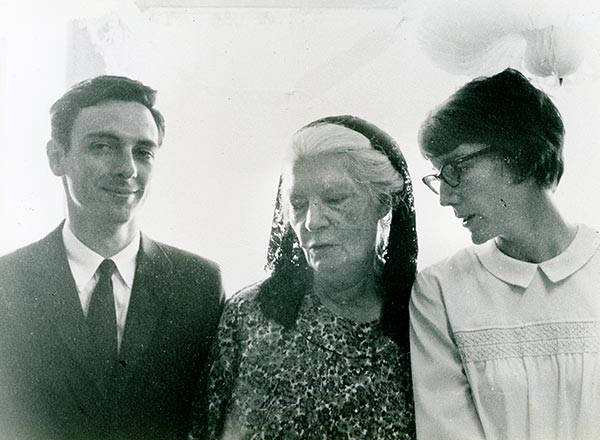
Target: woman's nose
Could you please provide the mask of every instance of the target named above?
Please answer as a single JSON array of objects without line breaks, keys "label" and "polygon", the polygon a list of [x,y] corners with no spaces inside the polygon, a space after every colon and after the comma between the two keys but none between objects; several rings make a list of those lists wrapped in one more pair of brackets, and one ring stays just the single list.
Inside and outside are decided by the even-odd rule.
[{"label": "woman's nose", "polygon": [[449,186],[444,180],[440,180],[439,198],[439,202],[441,206],[451,206],[456,204],[458,197],[457,192],[457,188]]},{"label": "woman's nose", "polygon": [[327,225],[327,219],[325,214],[323,211],[323,204],[317,201],[313,201],[315,202],[310,202],[306,212],[305,224],[305,228],[309,231],[314,231],[319,229]]}]

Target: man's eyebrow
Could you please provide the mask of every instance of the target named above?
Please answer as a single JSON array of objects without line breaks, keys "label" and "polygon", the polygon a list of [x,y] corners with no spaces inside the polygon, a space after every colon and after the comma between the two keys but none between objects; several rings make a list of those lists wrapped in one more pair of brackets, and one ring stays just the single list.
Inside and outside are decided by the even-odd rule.
[{"label": "man's eyebrow", "polygon": [[[85,139],[96,138],[111,139],[109,140],[120,141],[122,137],[110,131],[104,131],[100,130],[102,131],[98,131],[87,133],[84,137]],[[141,145],[149,147],[153,147],[158,148],[158,146],[155,142],[150,139],[140,138],[142,139],[136,139],[136,145]]]},{"label": "man's eyebrow", "polygon": [[137,142],[136,141],[136,145],[140,145],[142,146],[149,147],[158,148],[158,146],[154,141],[143,139],[142,139]]},{"label": "man's eyebrow", "polygon": [[115,140],[119,140],[121,138],[120,137],[113,133],[109,131],[95,131],[97,132],[92,132],[88,133],[83,137],[86,138],[107,138]]}]

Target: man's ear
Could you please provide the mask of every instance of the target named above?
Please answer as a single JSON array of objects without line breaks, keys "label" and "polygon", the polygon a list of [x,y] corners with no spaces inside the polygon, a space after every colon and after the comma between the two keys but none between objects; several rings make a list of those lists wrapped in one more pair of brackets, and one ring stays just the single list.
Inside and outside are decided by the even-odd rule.
[{"label": "man's ear", "polygon": [[47,155],[49,162],[50,167],[54,175],[59,176],[59,177],[64,175],[64,162],[66,153],[65,149],[63,145],[57,141],[52,139],[48,141],[46,148]]}]

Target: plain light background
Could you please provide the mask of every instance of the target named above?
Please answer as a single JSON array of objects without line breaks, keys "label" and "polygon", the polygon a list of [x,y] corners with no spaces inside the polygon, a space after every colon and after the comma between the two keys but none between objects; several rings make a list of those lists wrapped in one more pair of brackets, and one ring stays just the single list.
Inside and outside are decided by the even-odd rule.
[{"label": "plain light background", "polygon": [[[44,149],[50,134],[48,108],[71,84],[103,72],[137,78],[159,91],[157,106],[167,118],[166,138],[159,155],[150,197],[143,211],[143,228],[151,237],[211,258],[221,265],[228,294],[265,276],[263,270],[281,158],[293,132],[312,120],[328,115],[355,114],[376,124],[397,139],[407,159],[414,183],[420,248],[419,263],[420,269],[470,244],[469,236],[449,208],[440,208],[436,197],[419,180],[431,167],[421,156],[417,146],[417,129],[427,113],[472,76],[452,75],[437,67],[419,43],[420,8],[401,0],[328,2],[321,1],[186,1],[134,0],[115,2],[6,2],[0,18],[0,131],[0,255],[43,237],[65,217],[61,181],[50,173]],[[570,221],[600,225],[600,156],[600,73],[587,60],[578,72],[559,85],[555,79],[532,79],[551,95],[563,115],[567,129],[565,148],[566,172],[555,196],[558,206]]]}]

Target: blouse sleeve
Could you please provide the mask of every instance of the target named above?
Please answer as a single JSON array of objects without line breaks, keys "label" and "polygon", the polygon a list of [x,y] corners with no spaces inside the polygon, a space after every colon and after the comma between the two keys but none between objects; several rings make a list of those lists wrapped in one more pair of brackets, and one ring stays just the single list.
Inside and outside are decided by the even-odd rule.
[{"label": "blouse sleeve", "polygon": [[226,304],[217,332],[217,336],[210,350],[208,366],[208,378],[204,387],[197,392],[198,397],[194,406],[194,415],[191,433],[188,440],[205,439],[221,439],[227,412],[228,406],[238,374],[241,350],[239,335],[240,324],[238,304],[233,300]]},{"label": "blouse sleeve", "polygon": [[421,440],[436,439],[461,440],[485,438],[473,401],[468,381],[463,369],[459,353],[453,339],[442,293],[442,287],[434,276],[420,273],[415,283],[411,297],[410,316],[411,357],[417,431],[417,438]]}]

